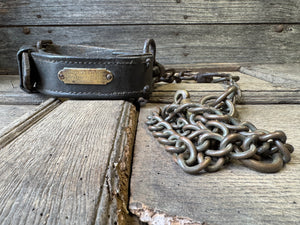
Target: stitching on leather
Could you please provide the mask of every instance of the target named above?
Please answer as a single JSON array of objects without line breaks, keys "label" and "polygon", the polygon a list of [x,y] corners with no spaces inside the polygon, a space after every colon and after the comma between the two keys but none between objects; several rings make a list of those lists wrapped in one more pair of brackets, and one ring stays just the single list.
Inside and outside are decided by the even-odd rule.
[{"label": "stitching on leather", "polygon": [[139,64],[137,63],[133,63],[132,61],[128,62],[99,62],[83,61],[84,62],[78,61],[70,61],[58,60],[48,59],[40,58],[36,58],[35,60],[47,62],[52,63],[61,62],[67,64],[80,64],[87,65],[85,64],[94,65],[100,64],[107,65],[121,65],[125,64],[123,65],[134,64]]},{"label": "stitching on leather", "polygon": [[102,96],[109,96],[114,95],[121,96],[125,94],[140,94],[144,92],[140,91],[126,92],[116,92],[109,94],[107,94],[99,92],[71,92],[61,91],[49,89],[43,89],[41,90],[54,92],[58,93],[67,94],[73,94],[77,95],[82,94],[100,94]]}]

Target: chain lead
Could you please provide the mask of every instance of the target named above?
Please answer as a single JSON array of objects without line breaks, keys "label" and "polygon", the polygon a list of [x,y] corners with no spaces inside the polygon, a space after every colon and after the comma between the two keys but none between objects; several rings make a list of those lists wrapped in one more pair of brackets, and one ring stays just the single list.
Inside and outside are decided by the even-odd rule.
[{"label": "chain lead", "polygon": [[180,82],[183,80],[194,80],[200,83],[217,83],[221,82],[225,83],[228,87],[221,96],[205,96],[197,103],[191,102],[189,93],[183,89],[176,92],[173,103],[160,108],[149,116],[147,122],[148,128],[168,152],[172,153],[175,161],[186,173],[193,174],[198,174],[204,171],[213,172],[220,170],[226,163],[237,160],[249,168],[260,172],[271,173],[277,172],[291,159],[290,155],[293,151],[293,147],[286,143],[286,135],[281,131],[270,132],[263,130],[258,130],[251,122],[241,122],[236,116],[237,112],[235,106],[236,102],[241,98],[241,91],[237,83],[240,77],[229,74],[211,73],[200,74],[202,73],[193,74],[189,71],[185,71],[175,74],[175,70],[166,70],[159,64],[156,61],[154,66],[158,67],[159,73],[155,76],[155,82]]}]

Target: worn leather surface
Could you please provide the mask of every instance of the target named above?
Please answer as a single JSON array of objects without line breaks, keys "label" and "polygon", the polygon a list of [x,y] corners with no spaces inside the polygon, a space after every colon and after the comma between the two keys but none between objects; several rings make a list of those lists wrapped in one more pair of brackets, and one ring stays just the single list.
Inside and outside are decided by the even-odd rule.
[{"label": "worn leather surface", "polygon": [[[110,49],[95,47],[75,45],[64,46],[60,46],[52,44],[48,44],[39,49],[35,47],[25,46],[20,49],[17,56],[21,81],[21,88],[28,92],[39,92],[50,96],[77,99],[114,99],[135,100],[141,97],[148,98],[152,90],[153,77],[152,77],[154,57],[151,53],[141,54],[123,52]],[[112,72],[114,78],[111,82],[105,85],[66,84],[58,79],[58,72],[66,67],[71,68],[104,68]],[[28,54],[29,63],[24,63],[24,54]]]}]

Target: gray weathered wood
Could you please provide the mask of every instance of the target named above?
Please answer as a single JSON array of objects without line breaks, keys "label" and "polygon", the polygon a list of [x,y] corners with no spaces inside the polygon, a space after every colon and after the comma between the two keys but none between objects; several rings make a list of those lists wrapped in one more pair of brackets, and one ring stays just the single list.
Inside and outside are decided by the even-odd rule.
[{"label": "gray weathered wood", "polygon": [[300,7],[299,1],[295,0],[280,0],[266,1],[262,0],[246,1],[236,1],[224,0],[220,1],[174,0],[163,1],[155,0],[151,1],[143,0],[119,0],[115,1],[103,0],[94,0],[82,1],[78,4],[74,4],[72,0],[59,1],[45,0],[47,1],[32,0],[30,1],[6,1],[1,3],[0,8],[0,25],[50,25],[57,24],[61,25],[68,24],[70,25],[79,24],[83,25],[88,24],[162,24],[168,23],[175,24],[188,24],[193,23],[197,24],[218,23],[296,23],[300,21],[299,9]]},{"label": "gray weathered wood", "polygon": [[142,51],[144,40],[148,38],[155,38],[157,45],[157,57],[158,61],[164,64],[193,63],[239,63],[243,64],[252,63],[277,63],[300,62],[299,48],[300,44],[300,24],[286,25],[284,31],[280,33],[274,31],[274,25],[263,24],[259,25],[223,25],[215,24],[213,25],[150,25],[116,26],[47,26],[29,27],[31,31],[29,35],[23,34],[23,27],[4,27],[0,28],[0,69],[4,70],[11,73],[17,74],[17,68],[15,57],[17,51],[23,44],[32,45],[42,39],[51,39],[58,44],[85,44],[113,48],[129,50],[137,50]]},{"label": "gray weathered wood", "polygon": [[[300,88],[294,88],[294,89],[283,87],[276,87],[272,85],[272,83],[247,75],[243,74],[239,72],[230,72],[230,74],[240,76],[238,83],[242,91],[242,97],[240,103],[244,104],[271,103],[300,103]],[[173,102],[174,95],[176,91],[180,89],[189,90],[191,97],[192,101],[198,101],[202,97],[208,95],[220,95],[224,92],[225,88],[223,84],[217,84],[197,83],[193,82],[189,82],[177,84],[176,83],[168,84],[163,83],[159,84],[156,84],[153,92],[150,98],[150,102]]]},{"label": "gray weathered wood", "polygon": [[175,69],[176,72],[185,71],[191,71],[204,73],[215,72],[228,72],[239,71],[240,67],[241,67],[240,64],[236,63],[192,63],[194,64],[188,63],[186,64],[180,63],[176,64],[165,64],[164,63],[165,69]]},{"label": "gray weathered wood", "polygon": [[244,73],[270,82],[277,86],[282,86],[290,88],[300,88],[300,63],[298,64],[273,64],[255,65],[246,67],[242,67],[241,66],[240,71]]},{"label": "gray weathered wood", "polygon": [[[300,104],[300,96],[299,91],[295,92],[290,91],[276,92],[269,91],[264,91],[254,92],[244,91],[241,99],[240,100],[240,104]],[[174,96],[176,90],[168,92],[154,92],[150,98],[150,102],[161,103],[169,103],[173,102]],[[210,91],[200,91],[198,92],[190,92],[192,102],[193,101],[199,101],[202,97],[213,94],[216,95],[221,95],[224,91],[214,91],[213,93]],[[186,89],[190,88],[187,84]],[[181,86],[181,88],[183,87],[185,86]]]},{"label": "gray weathered wood", "polygon": [[[47,97],[37,93],[31,94],[29,94],[20,89],[19,85],[20,81],[19,80],[19,76],[15,75],[2,75],[4,76],[0,76],[0,104],[5,105],[36,105],[40,104],[46,100],[49,98]],[[5,57],[4,54],[3,57]]]},{"label": "gray weathered wood", "polygon": [[[19,123],[23,123],[25,121],[32,121],[38,118],[36,115],[43,111],[47,108],[46,112],[53,103],[54,99],[47,101],[48,97],[42,97],[39,95],[34,94],[34,95],[27,94],[19,88],[19,76],[11,75],[5,75],[0,77],[0,139],[3,143],[4,134],[10,133],[9,137],[5,136],[6,142],[10,141],[15,136],[17,136],[20,129]],[[17,127],[19,128],[18,132],[8,132]],[[44,105],[36,106],[41,103],[44,102]]]},{"label": "gray weathered wood", "polygon": [[[129,198],[129,182],[131,171],[131,167],[135,137],[138,115],[135,108],[132,104],[125,102],[123,107],[123,111],[120,118],[117,122],[117,125],[114,143],[111,147],[111,152],[109,164],[107,166],[106,179],[104,183],[105,188],[103,188],[100,201],[97,210],[94,224],[106,225],[107,224],[113,225],[117,224],[124,225],[135,225],[139,224],[139,220],[135,217],[129,214],[128,208]],[[117,110],[116,108],[112,109],[109,111]]]},{"label": "gray weathered wood", "polygon": [[128,185],[132,148],[136,123],[136,112],[132,105],[123,101],[66,101],[28,129],[10,143],[1,148],[0,155],[0,224],[96,224],[114,224],[117,220],[119,224],[125,224],[126,210],[126,198],[128,198]]},{"label": "gray weathered wood", "polygon": [[21,90],[19,86],[20,86],[20,80],[18,75],[4,75],[0,77],[0,91],[3,92],[20,92]]},{"label": "gray weathered wood", "polygon": [[19,117],[23,115],[28,112],[32,112],[37,106],[35,105],[0,105],[0,130],[12,122]]},{"label": "gray weathered wood", "polygon": [[300,144],[299,138],[300,114],[300,105],[244,105],[238,107],[241,119],[251,121],[260,128],[272,131],[280,129],[286,131],[288,142],[295,146],[295,151],[292,155],[292,161],[283,168],[279,173],[271,174],[265,174],[256,172],[237,164],[231,165],[215,173],[208,173],[197,176],[185,174],[175,163],[172,158],[149,132],[145,123],[147,116],[156,105],[150,104],[141,109],[134,153],[133,165],[131,181],[131,191],[130,208],[132,212],[139,216],[141,220],[150,224],[228,224],[232,225],[249,224],[257,225],[272,224],[300,224],[300,156],[299,152]]},{"label": "gray weathered wood", "polygon": [[[28,111],[21,116],[21,113],[20,112],[16,112],[17,115],[20,115],[19,117],[15,117],[13,121],[7,125],[0,128],[0,148],[6,145],[10,142],[12,141],[35,123],[38,121],[50,112],[60,104],[60,101],[53,98],[50,98],[38,106],[34,106],[33,110]],[[1,118],[1,123],[5,123],[4,119],[8,116],[7,115],[3,117],[5,118]],[[1,105],[5,110],[6,105]],[[30,106],[32,105],[28,105],[26,106]],[[18,106],[14,106],[17,107],[18,110]]]},{"label": "gray weathered wood", "polygon": [[23,105],[21,104],[28,105],[36,105],[40,104],[48,99],[49,97],[42,95],[38,93],[30,94],[23,92],[16,93],[12,92],[0,92],[0,104],[5,105]]}]

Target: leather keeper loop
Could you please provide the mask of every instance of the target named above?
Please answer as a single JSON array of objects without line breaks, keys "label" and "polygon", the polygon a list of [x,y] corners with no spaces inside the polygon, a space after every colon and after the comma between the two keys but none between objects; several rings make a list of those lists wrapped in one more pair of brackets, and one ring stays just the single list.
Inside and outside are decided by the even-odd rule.
[{"label": "leather keeper loop", "polygon": [[18,52],[17,55],[18,66],[19,70],[20,80],[20,88],[25,91],[29,93],[36,92],[34,87],[35,83],[33,75],[32,77],[33,72],[32,72],[34,69],[32,63],[30,59],[31,55],[31,52],[36,51],[36,48],[32,46],[22,46]]}]

